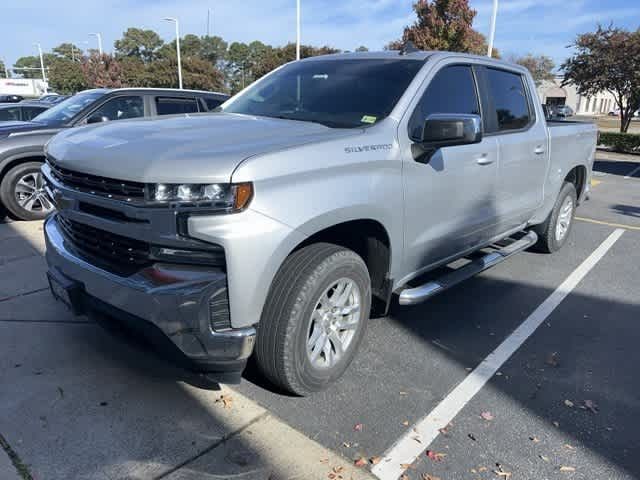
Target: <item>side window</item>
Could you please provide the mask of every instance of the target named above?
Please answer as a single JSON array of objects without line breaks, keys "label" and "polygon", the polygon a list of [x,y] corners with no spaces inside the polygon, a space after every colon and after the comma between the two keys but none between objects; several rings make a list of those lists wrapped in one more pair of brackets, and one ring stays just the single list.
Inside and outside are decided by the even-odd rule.
[{"label": "side window", "polygon": [[497,119],[497,125],[500,132],[525,128],[530,122],[531,118],[527,96],[522,77],[520,74],[505,71],[491,68],[487,68],[487,78],[490,92],[495,110],[495,114]]},{"label": "side window", "polygon": [[223,100],[219,100],[211,97],[205,97],[204,100],[209,111],[212,111],[224,102]]},{"label": "side window", "polygon": [[156,109],[158,115],[185,114],[183,113],[194,113],[199,111],[197,102],[195,98],[163,97],[156,97]]},{"label": "side window", "polygon": [[430,82],[419,103],[413,113],[409,123],[409,134],[412,139],[420,139],[425,120],[429,115],[437,113],[456,114],[472,114],[479,115],[480,113],[475,83],[471,67],[463,65],[453,65],[441,69]]},{"label": "side window", "polygon": [[12,121],[14,120],[21,121],[19,108],[15,107],[13,108],[9,108],[1,109],[0,112],[0,120],[3,121]]},{"label": "side window", "polygon": [[103,116],[107,118],[111,121],[115,120],[130,119],[144,116],[144,109],[143,98],[139,96],[121,96],[109,100],[90,115],[91,117],[98,116]]},{"label": "side window", "polygon": [[41,113],[46,109],[35,107],[23,107],[23,120],[27,121],[31,120]]}]

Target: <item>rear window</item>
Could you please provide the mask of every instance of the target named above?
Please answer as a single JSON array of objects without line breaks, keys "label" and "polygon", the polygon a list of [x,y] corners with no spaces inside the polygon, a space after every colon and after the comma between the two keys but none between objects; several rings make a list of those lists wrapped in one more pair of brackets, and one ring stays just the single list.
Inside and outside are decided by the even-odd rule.
[{"label": "rear window", "polygon": [[489,89],[494,105],[498,128],[500,132],[523,129],[530,123],[531,119],[527,94],[524,85],[522,76],[519,74],[497,69],[489,68],[487,70]]},{"label": "rear window", "polygon": [[15,107],[17,108],[10,108],[0,109],[0,121],[11,121],[15,120],[17,121],[21,120],[19,108]]},{"label": "rear window", "polygon": [[176,114],[195,113],[199,111],[197,102],[195,98],[162,97],[156,97],[156,109],[158,115],[169,115]]}]

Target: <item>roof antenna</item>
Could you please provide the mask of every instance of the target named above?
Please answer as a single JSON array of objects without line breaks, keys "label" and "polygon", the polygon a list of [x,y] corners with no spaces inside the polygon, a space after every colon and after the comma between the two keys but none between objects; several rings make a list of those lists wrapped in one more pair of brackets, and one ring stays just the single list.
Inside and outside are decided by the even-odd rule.
[{"label": "roof antenna", "polygon": [[412,53],[418,52],[420,51],[415,45],[412,41],[408,41],[406,42],[405,42],[400,51],[399,54],[404,56],[405,55]]}]

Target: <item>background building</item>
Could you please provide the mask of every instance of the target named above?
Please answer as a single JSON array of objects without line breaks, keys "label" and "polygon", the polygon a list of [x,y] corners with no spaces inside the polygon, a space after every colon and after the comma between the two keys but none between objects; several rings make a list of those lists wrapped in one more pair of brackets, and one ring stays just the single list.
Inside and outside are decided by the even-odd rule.
[{"label": "background building", "polygon": [[567,105],[572,108],[577,115],[605,115],[612,111],[618,110],[617,104],[613,95],[609,92],[604,91],[592,96],[583,96],[578,94],[575,85],[568,85],[562,86],[563,76],[556,76],[553,81],[545,81],[537,88],[541,103],[549,105]]}]

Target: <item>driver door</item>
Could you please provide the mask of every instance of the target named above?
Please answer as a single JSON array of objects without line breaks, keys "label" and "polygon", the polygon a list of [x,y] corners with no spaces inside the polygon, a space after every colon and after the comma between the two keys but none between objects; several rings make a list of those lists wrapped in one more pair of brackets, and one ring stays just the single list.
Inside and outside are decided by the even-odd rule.
[{"label": "driver door", "polygon": [[399,133],[403,156],[403,178],[405,213],[405,271],[417,274],[441,263],[490,239],[494,234],[497,216],[495,203],[498,167],[498,150],[496,138],[491,137],[483,138],[481,143],[444,147],[437,150],[425,164],[416,160],[412,144],[419,142],[421,130],[428,115],[439,113],[481,115],[480,101],[474,71],[471,65],[450,64],[440,68],[426,83],[426,87],[416,104],[405,128],[401,125]]}]

